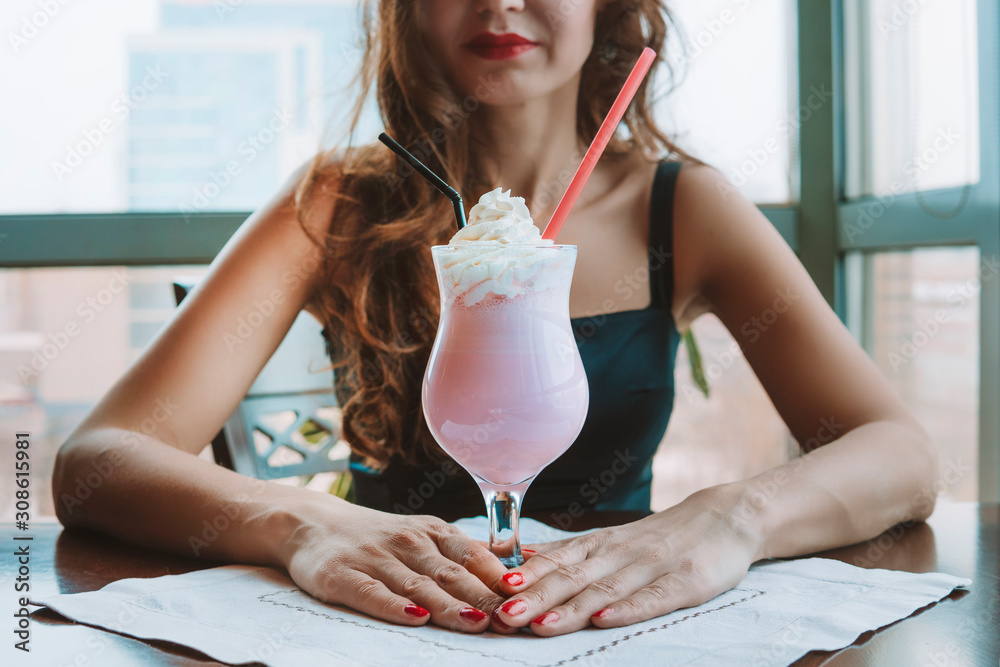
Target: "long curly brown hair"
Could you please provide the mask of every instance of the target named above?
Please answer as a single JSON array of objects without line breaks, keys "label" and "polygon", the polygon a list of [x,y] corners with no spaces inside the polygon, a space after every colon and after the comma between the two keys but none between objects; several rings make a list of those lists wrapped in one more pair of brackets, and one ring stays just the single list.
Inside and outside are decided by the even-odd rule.
[{"label": "long curly brown hair", "polygon": [[[429,246],[448,243],[456,228],[450,202],[379,144],[347,147],[317,154],[296,192],[297,215],[304,232],[325,251],[319,287],[310,300],[323,319],[329,342],[337,399],[342,409],[342,436],[367,464],[378,468],[394,459],[413,464],[445,457],[424,422],[419,391],[440,315],[439,296]],[[358,97],[350,117],[351,138],[373,85],[384,129],[460,192],[481,193],[496,187],[483,178],[467,118],[480,104],[475,97],[462,98],[423,45],[416,24],[414,0],[362,0],[363,60],[357,77]],[[593,48],[581,71],[577,113],[577,133],[583,145],[589,145],[644,46],[654,48],[660,63],[668,30],[674,24],[662,0],[613,0],[597,14]],[[651,76],[639,88],[623,120],[628,132],[614,135],[604,154],[623,155],[639,149],[649,156],[671,155],[692,160],[658,128],[653,116]],[[305,225],[318,183],[336,183],[333,219],[327,238],[316,240]],[[674,70],[665,68],[673,80]]]}]

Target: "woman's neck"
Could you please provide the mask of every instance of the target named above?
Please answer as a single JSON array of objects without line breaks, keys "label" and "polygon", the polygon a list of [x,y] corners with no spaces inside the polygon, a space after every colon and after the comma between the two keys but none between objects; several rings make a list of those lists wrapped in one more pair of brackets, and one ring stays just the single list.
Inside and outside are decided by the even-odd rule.
[{"label": "woman's neck", "polygon": [[510,189],[512,195],[524,197],[534,218],[547,220],[569,183],[587,147],[578,140],[576,124],[578,82],[574,80],[549,96],[534,99],[518,105],[482,106],[474,113],[475,125],[473,129],[481,146],[481,164],[488,179],[497,185]]}]

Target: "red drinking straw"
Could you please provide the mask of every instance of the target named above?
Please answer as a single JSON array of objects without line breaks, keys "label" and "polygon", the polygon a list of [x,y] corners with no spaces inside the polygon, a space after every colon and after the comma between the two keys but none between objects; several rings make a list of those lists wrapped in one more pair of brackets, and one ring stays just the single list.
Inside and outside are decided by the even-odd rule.
[{"label": "red drinking straw", "polygon": [[621,120],[636,91],[656,56],[655,51],[647,47],[643,51],[612,106],[596,135],[542,235],[542,239],[555,239],[580,193]]}]

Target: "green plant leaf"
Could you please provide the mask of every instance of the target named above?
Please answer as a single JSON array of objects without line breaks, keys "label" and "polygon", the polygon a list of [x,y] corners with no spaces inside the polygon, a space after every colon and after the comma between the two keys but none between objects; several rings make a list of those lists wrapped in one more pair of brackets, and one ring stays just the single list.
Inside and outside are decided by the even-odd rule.
[{"label": "green plant leaf", "polygon": [[354,499],[353,479],[349,471],[345,471],[338,474],[329,489],[329,493],[343,499],[353,503]]},{"label": "green plant leaf", "polygon": [[696,340],[690,327],[683,335],[683,340],[688,353],[690,362],[692,379],[695,384],[707,399],[709,396],[709,387],[703,364],[701,354]]}]

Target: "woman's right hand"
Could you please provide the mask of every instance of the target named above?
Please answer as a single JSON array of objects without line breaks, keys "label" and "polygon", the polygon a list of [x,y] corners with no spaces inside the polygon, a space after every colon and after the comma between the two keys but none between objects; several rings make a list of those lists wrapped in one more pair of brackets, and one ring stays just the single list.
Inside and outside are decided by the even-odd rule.
[{"label": "woman's right hand", "polygon": [[420,515],[395,515],[357,506],[329,497],[299,513],[302,522],[285,545],[281,560],[297,585],[323,602],[344,605],[385,621],[414,627],[430,622],[442,627],[465,632],[480,632],[489,627],[492,613],[505,600],[485,582],[495,585],[507,570],[485,545],[468,537],[459,529],[436,517]]}]

